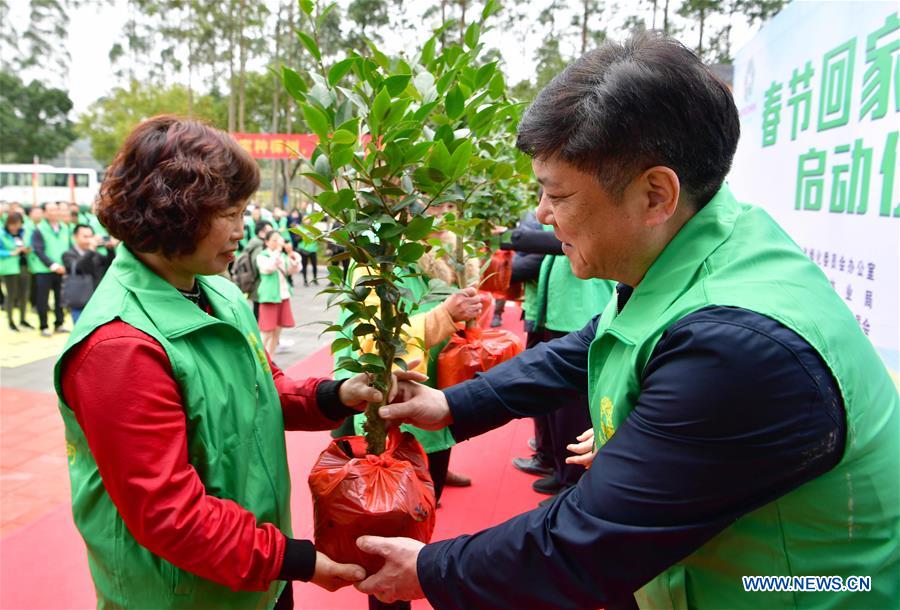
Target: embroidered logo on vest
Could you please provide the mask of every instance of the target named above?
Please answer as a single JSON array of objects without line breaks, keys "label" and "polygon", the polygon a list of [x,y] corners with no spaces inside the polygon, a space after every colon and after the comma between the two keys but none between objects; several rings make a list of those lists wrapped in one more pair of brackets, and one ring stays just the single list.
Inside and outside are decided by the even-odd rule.
[{"label": "embroidered logo on vest", "polygon": [[251,331],[247,331],[247,338],[256,355],[261,366],[266,373],[271,374],[271,370],[264,350],[260,345],[255,334]]},{"label": "embroidered logo on vest", "polygon": [[605,444],[614,433],[615,429],[612,418],[614,410],[614,404],[608,396],[605,396],[601,399],[600,404],[600,445]]}]

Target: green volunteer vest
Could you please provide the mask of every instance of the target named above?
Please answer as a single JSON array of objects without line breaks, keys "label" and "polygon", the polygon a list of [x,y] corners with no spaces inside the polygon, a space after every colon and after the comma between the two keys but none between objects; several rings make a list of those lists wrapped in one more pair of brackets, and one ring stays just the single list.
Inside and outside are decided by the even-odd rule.
[{"label": "green volunteer vest", "polygon": [[[48,258],[55,263],[62,264],[62,254],[68,250],[71,246],[71,227],[63,223],[59,223],[60,230],[56,232],[53,230],[48,222],[42,221],[34,229],[40,232],[44,240],[45,252]],[[29,256],[29,268],[32,273],[50,273],[50,269],[32,252]]]},{"label": "green volunteer vest", "polygon": [[[182,296],[175,288],[151,271],[124,246],[119,246],[115,260],[82,314],[55,368],[55,383],[66,434],[74,520],[87,546],[89,563],[100,608],[256,609],[273,607],[285,584],[276,580],[266,592],[235,591],[180,569],[139,544],[129,532],[106,491],[82,429],[61,395],[60,365],[66,353],[99,326],[118,318],[153,337],[165,349],[182,395],[187,425],[189,459],[210,495],[234,501],[255,514],[258,523],[272,523],[291,537],[290,483],[285,446],[284,425],[280,402],[252,312],[235,286],[220,276],[197,277],[215,315],[210,316]],[[140,371],[135,371],[135,381],[140,383]]]},{"label": "green volunteer vest", "polygon": [[[433,453],[453,447],[456,443],[448,428],[435,431],[424,430],[404,423],[400,430],[408,431],[413,434],[422,446],[426,453]],[[428,290],[428,285],[422,277],[414,276],[406,276],[401,283],[402,287],[410,291],[412,301],[419,304],[414,315],[426,313],[439,305],[441,301],[422,302]],[[424,384],[434,388],[437,381],[437,368],[438,356],[448,341],[444,341],[432,347],[428,352],[428,379]],[[363,435],[364,414],[358,414],[353,417],[354,434]],[[335,354],[335,363],[342,357],[352,357],[353,354],[349,348],[345,348]],[[345,371],[335,371],[335,379],[348,378],[353,375]],[[346,318],[349,314],[342,312],[342,320]],[[352,277],[353,269],[348,270],[348,276]]]},{"label": "green volunteer vest", "polygon": [[[747,514],[681,562],[674,564],[635,594],[641,608],[715,609],[730,608],[900,608],[900,479],[897,475],[900,447],[900,400],[881,360],[825,276],[762,209],[738,203],[725,186],[708,205],[695,215],[658,256],[620,314],[614,298],[606,307],[590,350],[588,363],[591,411],[601,468],[603,446],[633,409],[646,365],[659,338],[676,320],[710,305],[739,307],[766,315],[792,329],[812,345],[831,369],[843,395],[848,420],[845,455],[834,469],[765,506]],[[871,593],[811,592],[744,593],[741,580],[741,576],[871,575]]]},{"label": "green volunteer vest", "polygon": [[[14,237],[7,232],[5,228],[0,228],[0,249],[10,253],[8,256],[0,257],[0,276],[11,275],[17,275],[21,272],[20,259],[20,255],[13,255],[12,252],[18,247],[15,242]],[[23,244],[30,244],[30,236],[27,230],[23,230]]]},{"label": "green volunteer vest", "polygon": [[534,315],[534,327],[559,332],[571,332],[582,329],[593,317],[602,312],[609,301],[616,283],[608,280],[596,279],[582,280],[574,275],[568,258],[564,255],[546,255],[542,262],[537,287],[537,296]]},{"label": "green volunteer vest", "polygon": [[287,223],[287,217],[283,217],[276,222],[276,228],[281,235],[287,243],[291,243],[290,234]]},{"label": "green volunteer vest", "polygon": [[[267,274],[259,273],[259,285],[257,291],[258,298],[256,300],[260,303],[281,303],[282,301],[280,286],[280,278],[281,272],[277,270],[275,272]],[[275,257],[269,249],[264,248],[259,255],[269,258]],[[280,254],[286,269],[288,264],[287,256],[283,253]],[[292,292],[289,284],[288,286],[289,293]]]}]

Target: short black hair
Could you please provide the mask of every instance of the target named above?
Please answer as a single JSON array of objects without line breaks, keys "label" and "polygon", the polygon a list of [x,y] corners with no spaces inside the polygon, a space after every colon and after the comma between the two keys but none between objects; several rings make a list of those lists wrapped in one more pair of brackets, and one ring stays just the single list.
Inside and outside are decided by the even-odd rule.
[{"label": "short black hair", "polygon": [[518,129],[517,148],[539,160],[554,156],[598,177],[599,184],[617,197],[635,176],[654,165],[670,167],[678,176],[684,193],[698,209],[706,204],[720,188],[730,169],[740,133],[739,117],[731,92],[694,53],[674,39],[659,32],[641,32],[621,43],[608,42],[580,57],[552,80],[538,95],[523,117]]},{"label": "short black hair", "polygon": [[261,220],[256,223],[254,228],[255,230],[255,234],[258,236],[261,231],[268,227],[271,228],[271,223],[267,220]]},{"label": "short black hair", "polygon": [[74,235],[78,234],[79,230],[84,229],[86,229],[90,230],[93,234],[93,229],[90,225],[79,223],[74,226],[72,234]]}]

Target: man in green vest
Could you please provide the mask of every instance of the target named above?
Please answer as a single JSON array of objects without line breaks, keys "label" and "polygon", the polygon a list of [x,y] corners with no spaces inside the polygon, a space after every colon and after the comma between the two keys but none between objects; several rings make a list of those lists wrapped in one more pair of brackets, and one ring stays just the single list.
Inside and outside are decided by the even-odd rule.
[{"label": "man in green vest", "polygon": [[411,383],[402,389],[402,401],[382,408],[382,415],[426,428],[449,425],[458,442],[520,417],[553,411],[569,395],[588,395],[594,437],[573,446],[574,460],[592,466],[577,484],[550,504],[473,535],[425,545],[408,539],[360,537],[359,547],[387,558],[384,568],[356,586],[385,600],[426,597],[434,609],[676,608],[680,609],[833,608],[900,608],[900,398],[883,362],[825,275],[762,209],[738,201],[725,184],[739,136],[739,117],[730,92],[691,51],[664,35],[649,32],[595,49],[574,62],[541,91],[519,125],[517,147],[533,157],[533,169],[545,191],[536,216],[555,231],[576,276],[618,280],[615,297],[584,329],[536,347],[474,379],[442,392]]},{"label": "man in green vest", "polygon": [[66,272],[62,262],[62,256],[71,246],[71,226],[60,221],[60,205],[51,201],[43,205],[44,219],[36,225],[31,237],[32,252],[30,256],[30,271],[34,275],[36,286],[36,303],[42,336],[48,337],[53,335],[48,326],[49,296],[52,290],[54,297],[54,309],[55,317],[54,332],[59,333],[69,332],[64,328],[64,311],[61,300],[62,278]]}]

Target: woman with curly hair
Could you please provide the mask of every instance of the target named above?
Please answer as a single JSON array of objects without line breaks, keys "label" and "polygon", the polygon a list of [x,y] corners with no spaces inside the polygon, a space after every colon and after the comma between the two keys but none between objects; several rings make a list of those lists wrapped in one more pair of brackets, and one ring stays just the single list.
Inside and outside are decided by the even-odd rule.
[{"label": "woman with curly hair", "polygon": [[364,577],[361,567],[335,563],[307,541],[291,537],[290,488],[284,430],[329,430],[380,395],[361,374],[342,383],[324,379],[291,380],[273,364],[263,348],[254,316],[237,287],[219,275],[233,259],[242,235],[244,207],[259,183],[259,167],[229,135],[196,121],[172,116],[157,116],[141,123],[126,139],[102,185],[98,217],[111,234],[121,241],[116,258],[87,307],[57,364],[55,382],[65,426],[75,522],[85,542],[100,608],[292,608],[292,580],[309,580],[332,591]]}]

